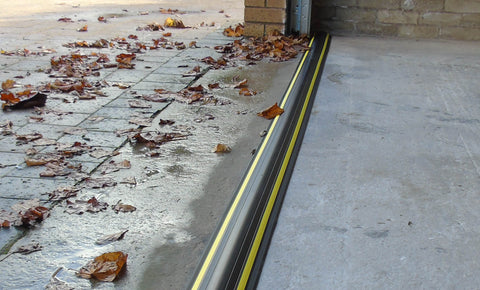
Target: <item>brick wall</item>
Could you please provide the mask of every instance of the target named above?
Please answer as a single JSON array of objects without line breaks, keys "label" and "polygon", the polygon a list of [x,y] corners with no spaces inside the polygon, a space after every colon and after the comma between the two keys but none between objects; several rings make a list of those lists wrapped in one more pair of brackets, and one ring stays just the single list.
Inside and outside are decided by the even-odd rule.
[{"label": "brick wall", "polygon": [[283,33],[285,32],[286,10],[286,0],[245,0],[245,12],[244,16],[245,24],[245,35],[250,36],[262,36],[267,34],[274,30],[278,30]]},{"label": "brick wall", "polygon": [[312,31],[328,31],[334,34],[352,34],[383,35],[416,38],[435,38],[469,40],[480,40],[480,0],[312,0]]}]

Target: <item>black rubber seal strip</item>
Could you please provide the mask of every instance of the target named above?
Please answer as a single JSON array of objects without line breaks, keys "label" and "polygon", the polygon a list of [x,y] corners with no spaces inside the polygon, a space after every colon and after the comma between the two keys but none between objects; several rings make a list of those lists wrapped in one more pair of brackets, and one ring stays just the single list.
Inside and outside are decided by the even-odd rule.
[{"label": "black rubber seal strip", "polygon": [[190,289],[252,289],[256,287],[267,252],[293,168],[299,151],[318,86],[325,61],[330,41],[330,35],[323,33],[315,36],[308,52],[306,52],[292,80],[281,105],[285,109],[284,113],[273,121],[266,137],[260,146],[231,203],[217,229],[190,284]]}]

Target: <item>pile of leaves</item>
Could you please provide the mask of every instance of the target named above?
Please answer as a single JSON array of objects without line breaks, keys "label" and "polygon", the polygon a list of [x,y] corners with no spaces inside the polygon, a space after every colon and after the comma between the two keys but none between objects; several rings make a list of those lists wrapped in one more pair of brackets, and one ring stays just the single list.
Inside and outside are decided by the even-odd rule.
[{"label": "pile of leaves", "polygon": [[10,51],[0,50],[0,55],[11,56],[21,56],[25,57],[32,56],[44,56],[50,54],[57,52],[56,51],[52,49],[45,49],[38,51],[32,51],[28,49],[21,49],[14,51]]},{"label": "pile of leaves", "polygon": [[306,35],[288,37],[275,30],[272,34],[261,38],[252,38],[235,40],[233,43],[221,46],[216,46],[215,50],[221,53],[225,53],[227,59],[237,59],[253,61],[257,61],[266,58],[277,62],[286,61],[295,57],[298,53],[308,50],[308,44],[309,40]]},{"label": "pile of leaves", "polygon": [[232,28],[231,26],[225,29],[224,30],[223,34],[226,36],[231,37],[239,37],[243,36],[244,32],[244,25],[242,24],[237,24],[235,28]]},{"label": "pile of leaves", "polygon": [[8,228],[11,226],[20,226],[29,227],[41,222],[48,217],[49,213],[49,209],[41,205],[39,199],[34,199],[21,202],[12,206],[12,211],[10,212],[3,210],[0,211],[0,228]]}]

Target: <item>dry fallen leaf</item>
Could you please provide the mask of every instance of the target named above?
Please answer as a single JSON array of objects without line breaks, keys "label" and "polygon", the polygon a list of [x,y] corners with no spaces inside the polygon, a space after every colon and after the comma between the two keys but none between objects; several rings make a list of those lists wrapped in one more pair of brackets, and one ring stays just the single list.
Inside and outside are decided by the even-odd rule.
[{"label": "dry fallen leaf", "polygon": [[66,134],[75,135],[85,135],[89,132],[84,128],[78,127],[69,127],[64,130],[65,135]]},{"label": "dry fallen leaf", "polygon": [[241,24],[237,24],[237,25],[234,30],[230,27],[226,28],[223,33],[225,36],[232,37],[238,37],[243,36],[244,30],[244,26]]},{"label": "dry fallen leaf", "polygon": [[101,281],[110,282],[114,280],[118,276],[122,269],[126,264],[128,255],[122,252],[108,252],[110,253],[105,253],[97,257],[86,265],[80,269],[77,275],[83,278],[87,278],[88,279],[93,278],[97,279]]},{"label": "dry fallen leaf", "polygon": [[239,95],[248,96],[252,96],[257,94],[257,92],[253,90],[251,90],[245,87],[244,87],[239,90]]},{"label": "dry fallen leaf", "polygon": [[80,32],[87,32],[88,30],[88,25],[84,25],[84,26],[78,29],[77,31]]},{"label": "dry fallen leaf", "polygon": [[169,17],[165,20],[164,26],[168,27],[179,28],[186,28],[182,21],[178,19],[173,19]]},{"label": "dry fallen leaf", "polygon": [[112,208],[116,213],[121,212],[132,212],[136,210],[136,207],[135,207],[131,205],[121,203],[121,200],[119,200],[116,205],[112,205]]},{"label": "dry fallen leaf", "polygon": [[15,83],[15,81],[13,80],[8,79],[4,82],[2,82],[2,89],[4,90],[8,90],[14,87]]},{"label": "dry fallen leaf", "polygon": [[140,100],[129,100],[128,103],[131,108],[151,108],[152,106],[152,105],[144,101]]},{"label": "dry fallen leaf", "polygon": [[234,88],[244,88],[248,86],[247,84],[248,80],[247,79],[243,79],[243,80],[234,85]]},{"label": "dry fallen leaf", "polygon": [[7,135],[12,135],[13,133],[13,128],[12,130],[13,124],[12,122],[8,120],[3,120],[5,121],[0,121],[0,135],[6,136]]},{"label": "dry fallen leaf", "polygon": [[117,241],[123,239],[128,230],[124,230],[124,231],[108,235],[103,236],[100,238],[96,240],[95,244],[102,245],[107,244],[111,242]]},{"label": "dry fallen leaf", "polygon": [[118,162],[112,160],[106,164],[102,165],[99,169],[102,175],[107,174],[118,171],[121,169],[129,169],[131,168],[131,164],[129,160],[125,160]]},{"label": "dry fallen leaf", "polygon": [[58,201],[72,197],[76,196],[80,188],[72,187],[73,186],[70,186],[66,187],[59,187],[53,191],[49,193],[49,200],[52,201]]},{"label": "dry fallen leaf", "polygon": [[14,94],[10,92],[4,92],[0,93],[1,97],[1,101],[2,100],[6,102],[2,106],[3,109],[23,109],[35,107],[44,107],[47,99],[47,95],[39,92],[33,92],[28,90],[20,93]]},{"label": "dry fallen leaf", "polygon": [[279,107],[277,103],[274,104],[274,105],[267,109],[257,114],[259,116],[268,119],[272,119],[276,117],[277,116],[281,115],[284,111],[283,109]]},{"label": "dry fallen leaf", "polygon": [[137,118],[133,118],[129,119],[129,123],[134,124],[139,126],[148,127],[152,125],[153,118],[152,120],[152,118],[136,117]]},{"label": "dry fallen leaf", "polygon": [[116,181],[109,177],[102,177],[100,178],[87,178],[85,181],[85,186],[89,188],[95,188],[112,187],[116,185],[117,184]]},{"label": "dry fallen leaf", "polygon": [[40,201],[38,199],[29,200],[23,201],[12,206],[12,211],[18,215],[18,219],[11,221],[15,226],[33,226],[35,223],[43,221],[45,218],[49,216],[49,209],[40,205]]},{"label": "dry fallen leaf", "polygon": [[19,247],[12,253],[19,253],[25,255],[30,254],[30,253],[42,250],[42,246],[37,242],[32,242],[34,243],[27,244]]},{"label": "dry fallen leaf", "polygon": [[106,202],[100,202],[94,197],[93,197],[87,201],[79,200],[74,201],[76,202],[72,202],[68,200],[66,201],[67,209],[64,211],[70,214],[77,214],[81,215],[85,212],[89,212],[94,213],[102,211],[107,209],[108,205]]},{"label": "dry fallen leaf", "polygon": [[227,153],[231,152],[231,148],[228,146],[224,144],[219,143],[219,145],[218,143],[214,150],[214,153]]}]

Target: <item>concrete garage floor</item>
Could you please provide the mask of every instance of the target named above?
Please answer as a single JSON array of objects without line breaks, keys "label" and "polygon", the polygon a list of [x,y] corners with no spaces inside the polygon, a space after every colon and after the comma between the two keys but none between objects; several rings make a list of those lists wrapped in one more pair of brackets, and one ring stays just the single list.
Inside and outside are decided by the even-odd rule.
[{"label": "concrete garage floor", "polygon": [[480,42],[417,41],[368,38],[334,37],[302,147],[265,264],[258,289],[474,289],[480,285],[480,167]]}]

